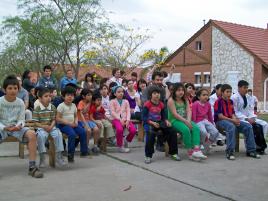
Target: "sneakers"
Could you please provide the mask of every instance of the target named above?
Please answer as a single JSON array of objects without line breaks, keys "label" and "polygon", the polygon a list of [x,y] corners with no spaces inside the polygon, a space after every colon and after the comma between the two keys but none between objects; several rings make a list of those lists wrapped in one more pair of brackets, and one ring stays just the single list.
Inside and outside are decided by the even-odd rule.
[{"label": "sneakers", "polygon": [[64,160],[61,152],[57,152],[59,153],[56,153],[56,166],[59,167],[63,167],[67,165],[67,164]]},{"label": "sneakers", "polygon": [[121,153],[126,153],[130,152],[130,149],[128,148],[122,147],[118,147],[118,151]]},{"label": "sneakers", "polygon": [[175,154],[170,156],[172,160],[179,161],[181,161],[181,159],[178,154]]},{"label": "sneakers", "polygon": [[70,163],[74,163],[74,154],[68,154],[68,162]]},{"label": "sneakers", "polygon": [[207,159],[207,155],[206,157],[200,150],[194,150],[192,154],[192,157],[197,158],[203,160]]},{"label": "sneakers", "polygon": [[44,175],[43,174],[36,166],[29,168],[28,175],[29,175],[35,178],[43,178]]},{"label": "sneakers", "polygon": [[235,160],[235,157],[233,151],[228,151],[230,152],[226,152],[226,158],[229,160]]},{"label": "sneakers", "polygon": [[145,164],[150,164],[151,162],[151,158],[150,157],[146,157],[145,155],[145,161],[144,159]]},{"label": "sneakers", "polygon": [[247,152],[246,154],[248,157],[257,158],[255,159],[260,159],[261,158],[259,154],[255,151],[251,152]]},{"label": "sneakers", "polygon": [[127,148],[129,147],[128,142],[125,137],[124,140],[124,147]]},{"label": "sneakers", "polygon": [[40,155],[39,168],[45,168],[46,166],[46,161],[45,154],[43,153],[41,154]]},{"label": "sneakers", "polygon": [[225,144],[226,143],[222,140],[217,140],[217,145],[220,146],[224,146]]},{"label": "sneakers", "polygon": [[93,154],[99,154],[100,152],[99,146],[98,148],[95,144],[94,146],[91,150]]}]

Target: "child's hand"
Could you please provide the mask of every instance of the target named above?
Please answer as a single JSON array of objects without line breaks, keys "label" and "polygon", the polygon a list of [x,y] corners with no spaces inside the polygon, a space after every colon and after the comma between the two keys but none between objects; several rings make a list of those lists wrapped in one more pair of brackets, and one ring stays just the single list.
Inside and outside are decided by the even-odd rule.
[{"label": "child's hand", "polygon": [[166,122],[167,127],[171,127],[171,124],[167,119]]},{"label": "child's hand", "polygon": [[129,128],[129,125],[130,121],[126,121],[126,128]]},{"label": "child's hand", "polygon": [[255,123],[255,120],[251,118],[248,118],[247,120],[251,125]]},{"label": "child's hand", "polygon": [[155,122],[150,123],[154,126],[152,127],[158,128],[161,126],[156,122]]},{"label": "child's hand", "polygon": [[97,127],[100,128],[102,127],[102,124],[100,122],[96,122]]},{"label": "child's hand", "polygon": [[43,126],[43,129],[48,132],[52,131],[51,130],[51,127],[47,125]]},{"label": "child's hand", "polygon": [[10,127],[10,130],[8,130],[12,132],[13,131],[18,131],[22,129],[22,127],[20,126],[13,126],[15,127]]},{"label": "child's hand", "polygon": [[187,120],[183,123],[185,123],[187,127],[191,130],[193,128],[191,122]]},{"label": "child's hand", "polygon": [[237,126],[241,125],[240,124],[240,120],[236,118],[231,120],[233,121],[232,122]]},{"label": "child's hand", "polygon": [[125,121],[124,120],[120,120],[120,123],[123,125],[121,126],[125,126]]}]

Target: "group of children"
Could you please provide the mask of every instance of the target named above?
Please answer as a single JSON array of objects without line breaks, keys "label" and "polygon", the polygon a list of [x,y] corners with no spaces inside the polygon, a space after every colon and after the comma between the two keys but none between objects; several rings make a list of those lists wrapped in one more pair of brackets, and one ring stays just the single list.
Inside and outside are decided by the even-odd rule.
[{"label": "group of children", "polygon": [[[145,164],[151,163],[157,138],[156,149],[162,151],[163,143],[168,142],[170,158],[176,161],[182,160],[178,154],[178,147],[177,138],[178,134],[182,135],[183,143],[186,149],[190,160],[198,161],[208,159],[200,148],[202,144],[208,153],[211,144],[216,143],[223,145],[225,140],[217,128],[218,126],[225,131],[226,139],[226,156],[230,161],[235,159],[234,152],[236,141],[235,135],[240,132],[245,135],[246,153],[248,157],[260,158],[259,154],[263,154],[266,147],[256,146],[253,128],[255,124],[261,124],[265,135],[268,130],[266,122],[258,119],[251,112],[246,95],[249,84],[243,80],[238,83],[239,93],[232,96],[232,88],[229,84],[217,85],[216,97],[209,99],[209,90],[201,89],[194,95],[188,92],[188,87],[195,88],[192,84],[185,85],[181,83],[176,83],[168,86],[169,93],[167,97],[166,92],[167,88],[163,84],[163,73],[155,71],[152,76],[152,83],[148,86],[144,79],[134,84],[132,80],[127,82],[127,88],[121,85],[118,79],[114,82],[109,83],[109,86],[104,83],[95,91],[85,88],[77,95],[77,88],[67,85],[61,91],[62,102],[55,105],[51,99],[52,91],[45,87],[39,88],[37,92],[38,99],[34,104],[32,121],[35,122],[36,132],[24,126],[25,122],[25,105],[17,96],[20,86],[18,79],[14,76],[7,76],[3,83],[5,95],[0,98],[0,142],[8,136],[13,136],[21,140],[27,140],[29,149],[29,174],[37,178],[42,178],[43,174],[36,164],[36,151],[37,147],[40,155],[39,167],[45,167],[45,155],[46,149],[45,144],[49,135],[54,138],[56,150],[56,165],[60,167],[67,165],[62,154],[64,149],[62,133],[68,135],[68,163],[74,162],[74,156],[78,137],[80,145],[80,157],[86,157],[92,152],[97,154],[100,150],[98,146],[99,138],[105,136],[111,138],[115,137],[118,150],[124,154],[130,151],[128,144],[134,139],[137,129],[131,120],[135,118],[142,121],[145,134]],[[94,144],[90,149],[89,140],[93,136]],[[137,91],[133,89],[133,85],[137,86]],[[124,136],[126,130],[129,132]]]}]

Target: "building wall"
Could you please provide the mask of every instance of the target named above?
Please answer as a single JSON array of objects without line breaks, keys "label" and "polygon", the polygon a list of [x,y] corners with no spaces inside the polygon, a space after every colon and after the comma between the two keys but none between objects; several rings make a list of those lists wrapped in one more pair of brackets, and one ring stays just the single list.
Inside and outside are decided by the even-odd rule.
[{"label": "building wall", "polygon": [[[253,86],[254,64],[254,58],[246,51],[235,42],[222,32],[218,29],[212,26],[212,77],[211,75],[212,83],[212,87],[219,83],[227,83],[232,84],[233,87],[236,88],[235,83],[242,79],[248,81],[251,87]],[[228,76],[228,71],[238,71],[237,78],[233,80],[229,81],[227,80]]]},{"label": "building wall", "polygon": [[[200,65],[184,66],[180,66],[175,68],[174,73],[181,73],[181,82],[188,82],[195,83],[195,74],[196,72],[200,72],[201,74],[203,84],[204,82],[204,73],[206,72],[210,72],[211,68],[211,65],[209,64],[203,64],[205,65]],[[163,70],[167,72],[170,72],[170,67],[167,67],[160,69]],[[210,86],[206,87],[210,89]]]}]

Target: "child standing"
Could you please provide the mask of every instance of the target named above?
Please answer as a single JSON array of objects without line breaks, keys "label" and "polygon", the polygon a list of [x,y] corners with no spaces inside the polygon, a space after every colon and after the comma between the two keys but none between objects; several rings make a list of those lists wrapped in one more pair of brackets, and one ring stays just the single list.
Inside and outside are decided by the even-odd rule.
[{"label": "child standing", "polygon": [[97,145],[100,135],[100,130],[98,130],[102,127],[99,125],[97,126],[95,122],[91,121],[90,117],[90,113],[89,113],[91,105],[92,105],[92,92],[88,89],[83,89],[80,94],[80,101],[79,101],[77,109],[78,109],[78,116],[79,124],[80,126],[85,128],[87,135],[87,145],[89,144],[89,140],[91,135],[91,131],[92,131],[94,140],[94,145],[91,150],[94,154],[98,154],[100,151],[100,150]]},{"label": "child standing", "polygon": [[192,106],[192,120],[196,123],[200,130],[201,140],[202,144],[206,145],[207,150],[208,152],[209,148],[210,142],[212,143],[217,141],[217,137],[219,136],[219,132],[214,125],[213,119],[212,117],[211,106],[209,102],[208,101],[209,93],[207,89],[201,89],[197,92],[196,96],[198,100],[193,103]]},{"label": "child standing", "polygon": [[256,146],[253,131],[251,124],[239,120],[235,114],[233,103],[234,102],[230,99],[232,94],[232,88],[231,86],[227,84],[223,84],[221,89],[222,91],[222,97],[221,97],[215,102],[214,109],[214,120],[217,126],[222,127],[226,132],[226,155],[227,159],[231,160],[235,160],[234,151],[235,149],[236,139],[235,137],[237,133],[237,131],[243,133],[245,137],[245,144],[246,148],[247,156],[255,158],[260,158],[260,156],[256,151]]},{"label": "child standing", "polygon": [[90,120],[96,123],[100,129],[100,137],[103,137],[105,132],[107,138],[113,137],[115,136],[112,124],[110,122],[106,117],[104,108],[102,106],[102,99],[101,95],[97,94],[94,94],[92,98],[92,100],[93,104],[91,106],[89,111],[90,115]]},{"label": "child standing", "polygon": [[74,88],[69,86],[68,86],[63,89],[61,93],[64,99],[64,102],[60,104],[57,108],[57,113],[56,118],[58,125],[58,126],[62,133],[65,133],[68,137],[68,162],[74,162],[75,144],[76,135],[77,136],[79,136],[80,146],[80,152],[81,152],[80,156],[87,156],[88,154],[87,141],[86,133],[84,129],[81,125],[78,124],[77,110],[76,105],[72,103],[76,92]]},{"label": "child standing", "polygon": [[62,151],[64,150],[63,145],[62,135],[60,131],[55,127],[56,119],[56,108],[51,103],[50,90],[47,88],[43,88],[38,91],[38,95],[40,102],[39,106],[33,110],[33,121],[35,121],[35,125],[37,128],[37,135],[38,151],[40,155],[40,160],[39,167],[42,168],[46,166],[45,161],[45,153],[46,151],[45,144],[47,140],[49,134],[53,137],[56,149],[56,165],[60,167],[66,165],[65,161],[63,160]]},{"label": "child standing", "polygon": [[124,128],[128,128],[129,132],[128,136],[125,138],[124,143],[126,147],[129,141],[130,143],[134,137],[136,133],[136,129],[132,122],[130,120],[130,107],[128,101],[124,99],[124,89],[120,86],[114,86],[112,90],[112,94],[110,104],[111,113],[112,117],[113,118],[112,123],[116,130],[116,135],[117,145],[120,152],[125,153],[129,152],[131,150],[128,148],[123,146],[123,142],[124,136],[123,137]]},{"label": "child standing", "polygon": [[3,88],[5,91],[5,95],[0,98],[0,142],[9,136],[13,136],[21,141],[23,141],[26,137],[28,141],[29,159],[29,169],[28,174],[36,178],[43,178],[43,173],[37,168],[36,163],[36,133],[28,128],[24,127],[25,123],[25,107],[24,102],[20,99],[16,97],[18,93],[20,87],[19,82],[15,76],[7,76],[3,83]]},{"label": "child standing", "polygon": [[185,88],[183,84],[181,83],[178,83],[174,84],[174,89],[169,99],[167,104],[168,106],[168,119],[177,132],[181,133],[183,137],[183,141],[185,146],[188,150],[188,156],[190,160],[194,160],[207,159],[207,155],[206,157],[201,151],[199,147],[200,145],[200,131],[198,127],[195,123],[191,121],[191,112],[189,104],[185,96]]},{"label": "child standing", "polygon": [[153,86],[148,92],[149,100],[145,102],[143,109],[143,114],[142,118],[144,123],[144,128],[146,133],[145,150],[145,163],[147,164],[151,163],[151,159],[154,152],[155,137],[156,137],[158,132],[161,131],[168,143],[169,147],[169,155],[170,153],[172,159],[177,161],[181,160],[179,156],[178,157],[177,136],[176,131],[172,129],[170,122],[166,119],[166,116],[164,107],[164,103],[160,101],[160,90],[157,86]]}]

